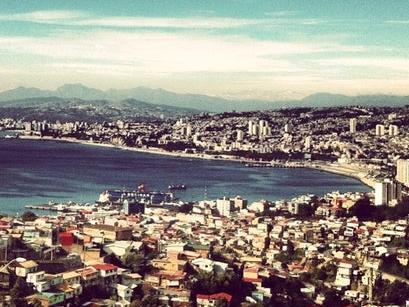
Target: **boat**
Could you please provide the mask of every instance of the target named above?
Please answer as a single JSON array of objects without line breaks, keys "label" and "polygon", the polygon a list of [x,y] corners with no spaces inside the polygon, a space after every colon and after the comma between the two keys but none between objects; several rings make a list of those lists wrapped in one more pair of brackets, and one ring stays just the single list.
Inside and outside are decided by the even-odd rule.
[{"label": "boat", "polygon": [[186,190],[186,188],[187,188],[185,184],[181,184],[177,185],[172,184],[168,186],[168,189],[171,190]]},{"label": "boat", "polygon": [[6,139],[17,139],[18,137],[18,135],[8,135],[8,134],[3,137]]}]

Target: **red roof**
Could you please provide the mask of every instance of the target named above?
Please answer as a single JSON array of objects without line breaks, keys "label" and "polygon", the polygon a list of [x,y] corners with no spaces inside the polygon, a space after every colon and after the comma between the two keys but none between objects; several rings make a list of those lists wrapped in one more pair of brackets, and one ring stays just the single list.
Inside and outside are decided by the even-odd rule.
[{"label": "red roof", "polygon": [[216,299],[223,299],[230,303],[232,296],[226,293],[222,292],[220,293],[218,293],[210,295],[201,294],[197,294],[197,299],[209,300]]},{"label": "red roof", "polygon": [[111,264],[103,263],[104,264],[99,264],[93,265],[94,268],[98,270],[108,271],[109,270],[116,270],[117,268],[117,266]]},{"label": "red roof", "polygon": [[249,283],[258,283],[262,282],[262,279],[256,278],[243,278],[243,281]]}]

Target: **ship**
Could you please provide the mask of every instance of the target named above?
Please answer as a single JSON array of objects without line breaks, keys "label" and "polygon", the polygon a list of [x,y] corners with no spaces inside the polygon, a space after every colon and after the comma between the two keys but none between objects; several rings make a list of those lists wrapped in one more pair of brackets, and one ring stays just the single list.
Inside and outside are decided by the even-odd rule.
[{"label": "ship", "polygon": [[170,202],[175,200],[174,194],[170,192],[150,191],[141,191],[140,189],[136,190],[123,190],[117,189],[119,190],[107,190],[101,193],[97,202],[100,203],[116,203],[120,204],[125,200],[147,204],[159,204],[165,202]]},{"label": "ship", "polygon": [[168,186],[168,189],[171,190],[186,190],[186,188],[187,188],[185,184],[181,184],[175,185],[176,184],[172,184]]},{"label": "ship", "polygon": [[4,139],[17,139],[18,137],[18,135],[10,135],[8,134],[4,136]]}]

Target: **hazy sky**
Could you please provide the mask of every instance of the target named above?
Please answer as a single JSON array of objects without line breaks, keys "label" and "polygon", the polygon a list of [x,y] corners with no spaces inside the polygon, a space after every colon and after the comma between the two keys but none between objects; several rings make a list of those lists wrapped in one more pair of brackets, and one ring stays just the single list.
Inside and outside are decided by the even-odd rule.
[{"label": "hazy sky", "polygon": [[0,91],[22,85],[53,89],[65,83],[79,82],[97,88],[127,88],[139,86],[160,87],[173,91],[199,93],[232,97],[273,99],[296,98],[315,92],[329,92],[351,94],[384,93],[409,94],[409,1],[344,0],[324,1],[313,0],[289,1],[211,0],[162,1],[156,0],[102,1],[80,0],[16,1],[0,0]]}]

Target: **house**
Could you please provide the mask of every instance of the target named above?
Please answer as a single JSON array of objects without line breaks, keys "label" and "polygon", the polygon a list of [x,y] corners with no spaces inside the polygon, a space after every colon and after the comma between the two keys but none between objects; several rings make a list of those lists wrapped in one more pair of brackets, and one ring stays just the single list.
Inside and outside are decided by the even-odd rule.
[{"label": "house", "polygon": [[198,307],[212,307],[219,306],[219,304],[223,302],[223,301],[227,303],[227,307],[229,307],[232,299],[232,296],[226,293],[222,292],[220,293],[213,294],[211,295],[197,294],[196,298],[196,302]]},{"label": "house", "polygon": [[99,271],[93,267],[84,267],[86,268],[76,270],[76,272],[80,274],[81,276],[81,285],[85,288],[95,285],[97,285],[99,282]]},{"label": "house", "polygon": [[192,265],[200,270],[204,271],[209,272],[215,271],[217,273],[221,273],[226,271],[228,267],[228,264],[226,263],[215,261],[209,259],[203,258],[199,258],[192,261]]},{"label": "house", "polygon": [[187,262],[185,260],[173,259],[166,258],[162,259],[153,259],[151,262],[152,266],[160,270],[172,271],[175,272],[181,270],[183,270]]},{"label": "house", "polygon": [[335,280],[334,285],[338,287],[345,287],[350,286],[351,282],[352,282],[351,277],[352,279],[352,271],[355,265],[351,262],[346,260],[342,260],[338,262],[338,264],[337,271]]},{"label": "house", "polygon": [[105,253],[109,254],[108,255],[112,254],[121,259],[128,253],[132,251],[137,251],[141,250],[143,244],[142,242],[126,241],[117,241],[112,243],[104,245],[103,249]]},{"label": "house", "polygon": [[8,268],[3,266],[0,270],[0,289],[3,290],[9,290],[10,286],[10,273],[8,269]]},{"label": "house", "polygon": [[31,296],[27,298],[28,302],[32,302],[38,300],[40,301],[42,306],[45,307],[51,306],[62,305],[63,304],[65,300],[65,296],[64,292],[60,292],[58,291],[56,292],[44,292],[37,294],[31,295]]},{"label": "house", "polygon": [[30,273],[36,272],[38,268],[38,264],[34,261],[30,260],[27,261],[19,262],[18,261],[15,267],[16,276],[25,277]]},{"label": "house", "polygon": [[81,280],[81,274],[78,273],[74,271],[69,271],[71,272],[66,272],[62,273],[63,281],[68,284],[71,285],[76,284],[80,284]]},{"label": "house", "polygon": [[97,264],[92,266],[100,272],[100,276],[104,278],[111,277],[116,277],[118,267],[114,265],[105,263],[101,264]]},{"label": "house", "polygon": [[142,283],[143,283],[141,274],[135,273],[122,273],[121,276],[121,284],[128,286],[134,285],[138,285]]},{"label": "house", "polygon": [[120,284],[117,284],[114,286],[118,297],[119,298],[122,300],[129,302],[131,302],[133,291],[131,287],[129,286],[124,285]]},{"label": "house", "polygon": [[103,240],[113,241],[122,240],[132,240],[132,235],[133,227],[121,227],[110,225],[98,224],[96,225],[85,225],[83,228],[83,232],[84,234],[94,238],[103,238]]}]

